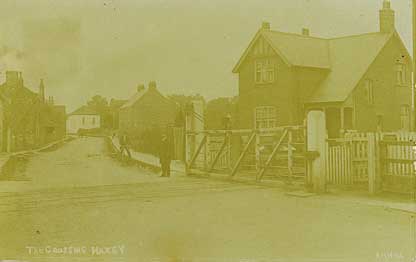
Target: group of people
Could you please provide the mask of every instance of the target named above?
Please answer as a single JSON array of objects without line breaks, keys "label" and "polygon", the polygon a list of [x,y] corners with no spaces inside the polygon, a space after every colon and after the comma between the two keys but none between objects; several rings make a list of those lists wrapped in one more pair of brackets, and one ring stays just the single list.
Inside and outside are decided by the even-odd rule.
[{"label": "group of people", "polygon": [[[161,138],[159,149],[159,161],[161,166],[162,172],[161,177],[170,177],[170,168],[172,157],[172,152],[170,143],[168,139],[167,135],[163,134]],[[128,137],[126,132],[123,132],[120,137],[119,139],[120,149],[120,153],[122,157],[126,152],[129,158],[131,158],[131,153],[129,148],[130,144]]]}]

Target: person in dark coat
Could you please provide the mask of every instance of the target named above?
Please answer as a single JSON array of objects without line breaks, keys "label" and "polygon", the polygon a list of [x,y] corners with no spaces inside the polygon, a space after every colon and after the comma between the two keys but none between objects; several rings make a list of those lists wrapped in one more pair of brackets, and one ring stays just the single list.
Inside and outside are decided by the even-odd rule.
[{"label": "person in dark coat", "polygon": [[120,137],[119,141],[120,147],[120,153],[122,158],[124,151],[126,151],[128,155],[129,158],[131,158],[131,153],[129,149],[129,142],[127,134],[124,131]]},{"label": "person in dark coat", "polygon": [[166,135],[163,135],[162,138],[159,151],[159,158],[161,166],[162,172],[162,177],[170,177],[170,168],[172,156],[171,155],[171,147],[168,139]]}]

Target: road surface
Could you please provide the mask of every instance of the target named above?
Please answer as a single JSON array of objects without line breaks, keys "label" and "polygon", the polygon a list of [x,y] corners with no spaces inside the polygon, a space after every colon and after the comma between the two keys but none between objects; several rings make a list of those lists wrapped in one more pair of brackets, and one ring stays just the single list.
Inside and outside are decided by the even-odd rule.
[{"label": "road surface", "polygon": [[296,198],[287,196],[282,189],[204,179],[188,178],[176,173],[172,178],[163,178],[134,166],[123,165],[110,157],[103,138],[84,138],[71,141],[55,151],[42,153],[31,157],[20,175],[29,181],[14,182],[23,184],[17,193],[15,189],[0,193],[0,260],[11,259],[25,261],[297,261],[411,261],[411,254],[415,243],[412,238],[409,215],[388,211],[378,206],[371,206],[330,195]]}]

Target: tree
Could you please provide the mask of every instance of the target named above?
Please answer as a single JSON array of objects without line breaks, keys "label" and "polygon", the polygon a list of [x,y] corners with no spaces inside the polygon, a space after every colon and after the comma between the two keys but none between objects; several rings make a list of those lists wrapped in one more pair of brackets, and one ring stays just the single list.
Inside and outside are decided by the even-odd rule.
[{"label": "tree", "polygon": [[220,97],[222,98],[217,98],[212,100],[207,103],[205,114],[205,129],[228,129],[232,127],[235,121],[236,113],[236,98]]},{"label": "tree", "polygon": [[88,107],[89,107],[97,112],[100,116],[102,120],[102,127],[106,128],[110,128],[112,125],[112,114],[111,116],[108,100],[100,95],[94,95],[87,103]]}]

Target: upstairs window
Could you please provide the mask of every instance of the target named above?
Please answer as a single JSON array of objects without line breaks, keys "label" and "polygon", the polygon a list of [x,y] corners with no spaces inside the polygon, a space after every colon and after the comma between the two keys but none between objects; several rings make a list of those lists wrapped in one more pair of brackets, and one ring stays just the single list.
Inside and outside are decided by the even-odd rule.
[{"label": "upstairs window", "polygon": [[270,59],[260,59],[255,62],[255,82],[258,83],[273,83],[275,80],[276,69],[274,64],[272,60]]},{"label": "upstairs window", "polygon": [[85,125],[85,117],[82,117],[82,125]]},{"label": "upstairs window", "polygon": [[256,129],[263,129],[272,128],[276,127],[277,112],[276,107],[270,106],[263,106],[261,107],[256,107],[255,112],[255,125]]},{"label": "upstairs window", "polygon": [[396,66],[396,83],[399,85],[405,85],[407,80],[406,71],[406,64],[402,63],[397,63]]},{"label": "upstairs window", "polygon": [[370,105],[374,105],[374,85],[373,80],[369,79],[367,79],[365,83],[366,87],[367,96],[368,104]]},{"label": "upstairs window", "polygon": [[408,105],[402,105],[401,108],[400,117],[401,125],[401,129],[407,131],[411,130],[410,129],[410,106]]}]

